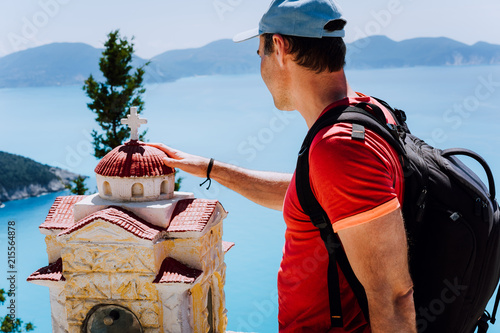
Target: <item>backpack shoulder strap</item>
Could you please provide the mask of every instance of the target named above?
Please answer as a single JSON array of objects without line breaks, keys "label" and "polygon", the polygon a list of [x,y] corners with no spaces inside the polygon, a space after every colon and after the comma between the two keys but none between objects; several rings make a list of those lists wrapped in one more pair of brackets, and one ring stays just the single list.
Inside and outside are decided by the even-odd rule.
[{"label": "backpack shoulder strap", "polygon": [[[404,155],[404,147],[400,140],[396,129],[387,127],[387,121],[381,109],[376,105],[365,103],[361,103],[355,106],[339,106],[328,111],[318,119],[308,132],[299,153],[296,170],[296,188],[300,204],[305,213],[310,217],[312,223],[319,229],[321,237],[329,254],[328,281],[331,322],[333,327],[343,327],[343,319],[340,298],[340,290],[337,264],[341,269],[356,297],[366,319],[369,320],[368,304],[364,289],[352,270],[339,238],[334,232],[329,218],[315,197],[310,186],[309,173],[309,149],[317,133],[322,129],[337,123],[344,122],[362,126],[353,127],[353,131],[364,131],[365,126],[382,136],[400,155]],[[358,138],[353,133],[353,139]]]},{"label": "backpack shoulder strap", "polygon": [[322,122],[316,122],[310,130],[306,137],[298,158],[296,172],[296,187],[300,203],[304,211],[310,218],[312,223],[319,229],[321,238],[325,244],[329,256],[328,273],[328,286],[330,309],[331,327],[343,327],[343,317],[341,304],[339,279],[337,267],[338,263],[347,279],[359,302],[365,315],[368,319],[368,305],[367,301],[359,301],[367,298],[363,288],[357,279],[350,266],[342,246],[338,237],[333,231],[329,218],[315,197],[310,186],[309,177],[309,148],[316,134],[323,128],[337,122],[337,117],[349,107],[342,106],[333,109],[328,112],[332,118],[322,118]]},{"label": "backpack shoulder strap", "polygon": [[388,103],[381,99],[371,96],[376,100],[388,110],[393,116],[398,126],[406,133],[411,134],[411,133],[406,123],[407,118],[406,114],[403,110],[397,109],[392,108]]}]

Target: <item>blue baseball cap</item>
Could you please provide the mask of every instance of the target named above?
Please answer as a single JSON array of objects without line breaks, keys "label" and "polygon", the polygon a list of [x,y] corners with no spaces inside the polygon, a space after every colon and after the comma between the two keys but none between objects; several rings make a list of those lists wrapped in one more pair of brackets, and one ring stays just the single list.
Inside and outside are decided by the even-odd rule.
[{"label": "blue baseball cap", "polygon": [[276,33],[285,35],[314,38],[331,37],[345,37],[345,29],[331,31],[325,29],[325,25],[331,21],[340,20],[347,22],[342,16],[338,5],[332,0],[273,0],[269,8],[260,21],[258,28],[243,32],[233,37],[233,42],[241,42],[258,36],[265,33]]}]

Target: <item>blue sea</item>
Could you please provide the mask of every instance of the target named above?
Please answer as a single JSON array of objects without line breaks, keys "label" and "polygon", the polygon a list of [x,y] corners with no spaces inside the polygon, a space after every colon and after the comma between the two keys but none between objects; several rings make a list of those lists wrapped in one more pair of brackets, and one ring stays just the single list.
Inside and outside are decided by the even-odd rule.
[{"label": "blue sea", "polygon": [[[189,77],[172,83],[151,84],[146,87],[144,117],[148,119],[147,136],[150,142],[162,142],[181,150],[254,169],[290,172],[294,170],[297,151],[307,130],[305,123],[297,112],[277,112],[268,92],[259,75]],[[488,161],[496,178],[500,182],[500,66],[480,66],[476,67],[450,67],[414,68],[346,71],[349,81],[355,90],[387,100],[394,106],[406,110],[413,133],[441,148],[464,147],[477,151]],[[200,198],[218,199],[229,213],[224,223],[224,238],[237,244],[226,256],[227,268],[226,296],[229,322],[227,330],[252,332],[278,332],[276,278],[281,257],[285,228],[281,213],[260,207],[237,194],[214,183],[208,191],[198,185],[202,180],[180,173],[183,178],[182,190],[193,192]],[[0,150],[29,157],[40,162],[90,176],[89,187],[96,192],[93,170],[98,161],[93,157],[90,133],[96,126],[93,115],[85,105],[89,102],[80,86],[62,87],[0,89]],[[44,238],[38,230],[55,198],[68,192],[62,192],[8,203],[0,212],[0,287],[7,288],[7,221],[14,221],[16,226],[17,248],[16,252],[17,286],[16,308],[18,317],[35,324],[37,333],[51,332],[51,326],[48,288],[26,283],[27,276],[47,263]],[[490,331],[500,332],[500,323]],[[0,314],[6,314],[5,304],[0,310]],[[474,170],[482,171],[471,162]]]}]

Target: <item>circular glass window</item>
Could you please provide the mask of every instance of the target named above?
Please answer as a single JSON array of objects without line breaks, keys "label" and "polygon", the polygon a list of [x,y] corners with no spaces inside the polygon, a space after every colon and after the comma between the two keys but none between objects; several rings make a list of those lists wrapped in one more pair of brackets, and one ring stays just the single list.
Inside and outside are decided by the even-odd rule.
[{"label": "circular glass window", "polygon": [[88,314],[83,327],[82,332],[85,333],[142,333],[143,331],[142,327],[136,315],[126,308],[116,305],[100,305],[93,308]]}]

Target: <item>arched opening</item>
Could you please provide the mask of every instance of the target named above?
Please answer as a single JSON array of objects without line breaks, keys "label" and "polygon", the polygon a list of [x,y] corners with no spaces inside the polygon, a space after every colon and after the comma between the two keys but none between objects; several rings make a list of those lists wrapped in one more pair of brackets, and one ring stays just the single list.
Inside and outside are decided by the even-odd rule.
[{"label": "arched opening", "polygon": [[213,300],[212,289],[210,285],[208,292],[207,299],[207,306],[208,318],[209,329],[208,333],[213,333],[215,332],[214,327],[214,321],[213,304]]},{"label": "arched opening", "polygon": [[140,183],[135,183],[132,187],[132,197],[136,198],[143,197],[144,195],[144,186]]},{"label": "arched opening", "polygon": [[111,187],[109,183],[110,182],[105,181],[103,184],[103,189],[105,197],[106,196],[112,196],[112,192]]},{"label": "arched opening", "polygon": [[160,194],[167,194],[168,192],[169,182],[168,180],[164,180],[161,184],[161,189]]}]

